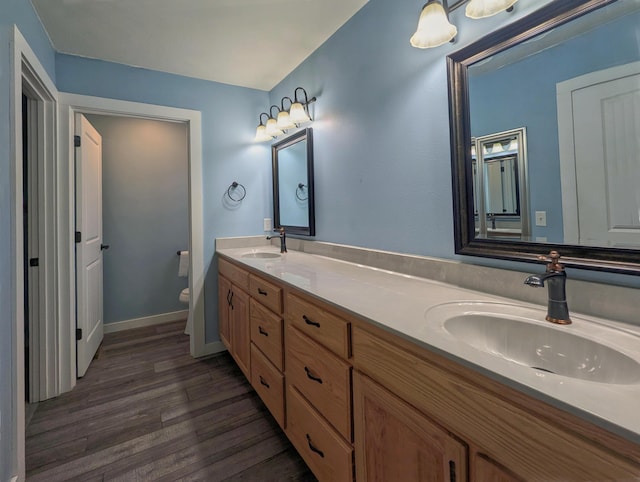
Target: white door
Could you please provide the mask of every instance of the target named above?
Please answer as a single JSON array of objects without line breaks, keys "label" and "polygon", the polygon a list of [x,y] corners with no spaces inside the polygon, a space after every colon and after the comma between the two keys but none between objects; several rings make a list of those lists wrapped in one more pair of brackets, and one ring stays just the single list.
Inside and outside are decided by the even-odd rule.
[{"label": "white door", "polygon": [[77,287],[77,327],[81,332],[81,337],[77,343],[77,377],[83,377],[103,338],[103,297],[102,226],[102,140],[99,134],[83,115],[76,114],[75,125],[76,139],[76,265]]},{"label": "white door", "polygon": [[595,73],[596,77],[588,84],[571,90],[571,122],[573,129],[573,138],[570,142],[574,151],[575,188],[577,219],[577,231],[572,239],[564,240],[584,245],[622,247],[640,247],[640,137],[637,133],[640,125],[640,62]]}]

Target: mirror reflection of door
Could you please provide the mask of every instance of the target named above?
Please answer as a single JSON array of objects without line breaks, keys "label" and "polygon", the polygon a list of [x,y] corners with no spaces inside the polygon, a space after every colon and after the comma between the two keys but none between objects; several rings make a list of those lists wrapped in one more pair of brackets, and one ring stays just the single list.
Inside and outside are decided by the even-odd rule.
[{"label": "mirror reflection of door", "polygon": [[529,218],[526,212],[527,201],[526,196],[526,130],[522,128],[489,135],[472,138],[472,169],[474,185],[474,209],[476,237],[511,238],[521,238],[529,233]]},{"label": "mirror reflection of door", "polygon": [[624,65],[593,72],[557,84],[558,102],[558,124],[560,151],[562,156],[561,174],[564,229],[564,242],[592,246],[609,246],[627,248],[640,246],[640,136],[637,131],[640,124],[640,62],[633,62]]}]

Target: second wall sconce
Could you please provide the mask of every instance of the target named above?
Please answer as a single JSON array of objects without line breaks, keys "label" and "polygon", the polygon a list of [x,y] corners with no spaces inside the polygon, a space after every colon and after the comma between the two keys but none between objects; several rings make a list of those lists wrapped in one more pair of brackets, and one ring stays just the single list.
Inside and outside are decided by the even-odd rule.
[{"label": "second wall sconce", "polygon": [[[450,10],[447,5],[447,0],[429,0],[423,7],[420,16],[417,29],[410,40],[412,46],[418,48],[433,48],[454,40],[457,33],[457,28],[449,22],[448,15],[449,11],[465,3],[465,0],[456,2]],[[465,12],[466,16],[473,19],[485,18],[506,10],[510,12],[517,0],[469,0]]]},{"label": "second wall sconce", "polygon": [[[280,106],[276,105],[271,106],[268,113],[264,112],[260,114],[259,119],[260,122],[256,130],[256,134],[255,141],[259,142],[270,141],[282,135],[288,130],[295,128],[312,120],[310,116],[308,106],[312,103],[316,101],[316,96],[309,99],[306,90],[301,87],[297,87],[294,91],[294,96],[293,100],[289,97],[285,96],[281,100]],[[285,108],[285,101],[289,102],[289,109]],[[267,116],[266,124],[263,121],[263,116]],[[300,100],[298,97],[298,91],[301,91]],[[277,110],[274,115],[274,108]]]}]

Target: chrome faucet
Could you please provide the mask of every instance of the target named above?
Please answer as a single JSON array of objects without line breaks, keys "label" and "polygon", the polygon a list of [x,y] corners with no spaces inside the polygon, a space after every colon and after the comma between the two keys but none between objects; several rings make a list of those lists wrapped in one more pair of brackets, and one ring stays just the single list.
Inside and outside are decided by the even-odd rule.
[{"label": "chrome faucet", "polygon": [[[280,247],[280,251],[281,253],[285,253],[287,252],[286,243],[286,236],[285,229],[286,228],[282,227],[279,229]],[[269,240],[275,237],[276,236],[267,236],[266,240],[267,239]]]},{"label": "chrome faucet", "polygon": [[556,251],[551,251],[548,257],[540,255],[539,259],[550,261],[547,265],[545,274],[539,275],[531,275],[526,278],[524,283],[533,287],[544,287],[546,281],[548,288],[548,311],[545,319],[550,322],[564,325],[571,324],[568,307],[566,299],[566,273],[563,266],[558,261],[561,255]]}]

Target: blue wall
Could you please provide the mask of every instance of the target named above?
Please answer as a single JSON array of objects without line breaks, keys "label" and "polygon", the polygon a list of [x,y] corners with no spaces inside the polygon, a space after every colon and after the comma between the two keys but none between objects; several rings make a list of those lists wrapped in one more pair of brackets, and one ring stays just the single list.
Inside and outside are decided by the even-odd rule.
[{"label": "blue wall", "polygon": [[[218,340],[217,315],[217,267],[211,265],[214,252],[214,239],[218,237],[263,234],[263,217],[270,217],[272,212],[270,151],[267,145],[256,145],[253,141],[259,114],[268,103],[268,95],[264,92],[95,60],[60,54],[56,56],[57,82],[59,91],[198,110],[202,112],[204,234],[206,342]],[[247,188],[247,196],[239,206],[231,208],[224,201],[223,194],[235,179]]]},{"label": "blue wall", "polygon": [[185,310],[186,306],[179,302],[178,295],[188,284],[187,278],[178,278],[178,250],[188,249],[189,235],[188,148],[188,131],[185,124],[144,119],[96,115],[86,115],[88,119],[102,136],[103,168],[102,192],[103,208],[103,241],[111,247],[104,254],[104,323],[110,323]]},{"label": "blue wall", "polygon": [[[483,20],[472,20],[464,17],[464,7],[456,10],[449,16],[458,29],[457,43],[428,50],[412,49],[408,40],[415,29],[422,4],[411,0],[372,0],[270,93],[271,103],[277,103],[284,96],[291,96],[296,86],[302,86],[319,100],[310,107],[313,115],[317,239],[399,252],[456,259],[469,263],[505,268],[536,271],[541,268],[529,264],[454,255],[453,237],[451,171],[446,56],[492,31],[550,2],[519,1],[512,14],[503,13]],[[583,270],[569,270],[569,277],[640,287],[640,278]]]},{"label": "blue wall", "polygon": [[0,420],[0,480],[9,480],[10,476],[15,470],[11,444],[16,428],[12,402],[14,395],[11,390],[14,357],[12,342],[15,322],[11,315],[11,309],[15,295],[12,284],[11,233],[11,204],[13,196],[11,192],[11,184],[13,160],[10,156],[10,117],[9,108],[12,68],[9,56],[10,50],[9,46],[15,23],[53,80],[55,77],[55,54],[29,0],[0,0]]},{"label": "blue wall", "polygon": [[[531,220],[535,219],[534,211],[547,211],[547,227],[538,227],[532,222],[532,237],[545,236],[549,242],[563,243],[561,186],[557,120],[556,83],[588,73],[640,60],[640,46],[634,32],[640,22],[640,12],[602,25],[586,34],[572,39],[558,47],[551,48],[495,71],[470,76],[471,120],[471,131],[473,136],[481,136],[525,126],[527,130]],[[615,50],[609,47],[615,45]]]}]

